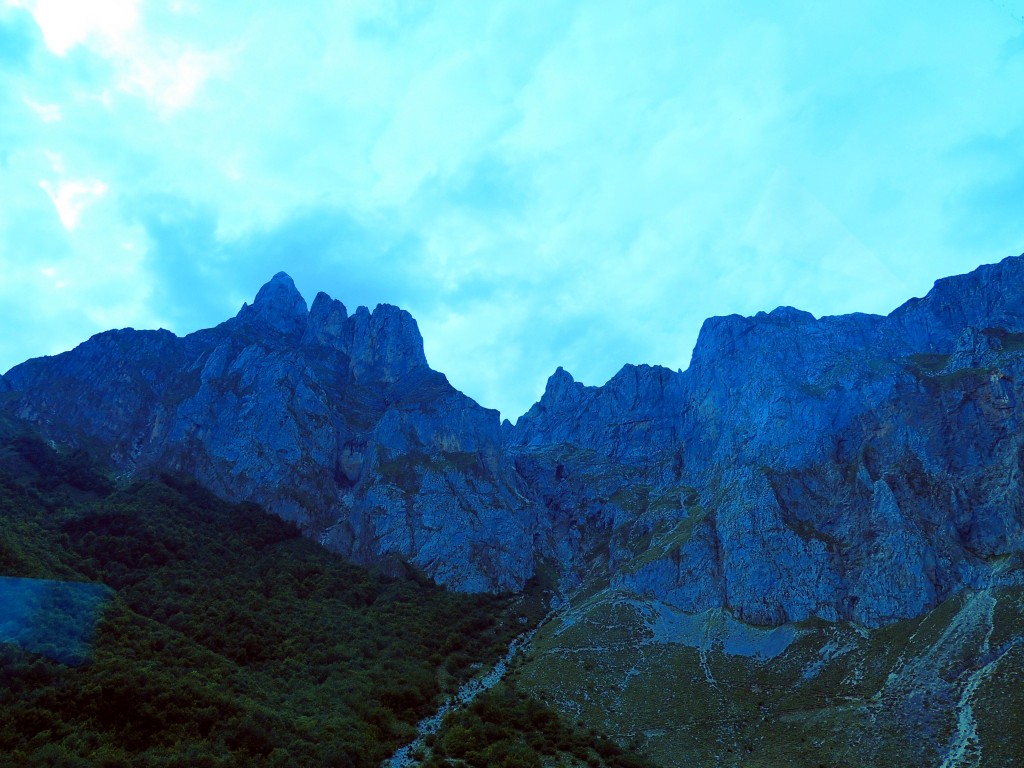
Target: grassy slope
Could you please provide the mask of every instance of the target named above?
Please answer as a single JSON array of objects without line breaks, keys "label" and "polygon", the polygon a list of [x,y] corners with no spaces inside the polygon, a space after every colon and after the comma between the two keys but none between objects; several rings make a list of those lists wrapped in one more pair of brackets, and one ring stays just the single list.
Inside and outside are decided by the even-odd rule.
[{"label": "grassy slope", "polygon": [[[797,628],[795,641],[774,659],[726,655],[719,642],[704,650],[656,639],[653,606],[610,590],[592,597],[543,629],[514,682],[575,717],[582,718],[665,765],[790,766],[937,766],[949,754],[981,757],[964,765],[1017,766],[1024,757],[1024,671],[1024,590],[1015,587],[960,594],[923,617],[869,632],[847,625],[808,624]],[[709,618],[709,627],[722,626],[722,615]]]}]

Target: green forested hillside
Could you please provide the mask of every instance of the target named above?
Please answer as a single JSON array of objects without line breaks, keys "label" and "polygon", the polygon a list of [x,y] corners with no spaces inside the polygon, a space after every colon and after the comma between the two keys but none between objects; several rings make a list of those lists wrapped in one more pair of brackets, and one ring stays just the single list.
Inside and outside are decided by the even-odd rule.
[{"label": "green forested hillside", "polygon": [[654,768],[656,764],[648,759],[626,751],[608,738],[582,723],[572,724],[545,703],[506,682],[482,694],[468,707],[450,714],[445,720],[442,728],[424,751],[422,765],[426,768],[449,766],[525,768],[540,768],[545,765],[560,766],[586,766],[590,768]]},{"label": "green forested hillside", "polygon": [[412,723],[434,708],[439,695],[473,672],[473,662],[493,660],[536,613],[523,598],[452,594],[415,575],[388,579],[345,562],[302,537],[296,528],[249,505],[227,504],[190,482],[164,477],[118,489],[82,455],[62,455],[10,421],[0,427],[0,575],[104,583],[114,591],[98,623],[86,663],[68,666],[25,651],[14,644],[0,644],[0,765],[277,766],[374,766],[412,733]]}]

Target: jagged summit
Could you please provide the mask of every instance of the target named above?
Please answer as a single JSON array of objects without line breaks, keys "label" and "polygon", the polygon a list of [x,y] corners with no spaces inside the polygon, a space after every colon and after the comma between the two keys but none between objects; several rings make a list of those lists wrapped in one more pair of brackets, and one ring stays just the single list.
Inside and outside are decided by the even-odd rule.
[{"label": "jagged summit", "polygon": [[369,563],[400,557],[459,589],[519,589],[541,562],[551,563],[564,590],[591,578],[690,613],[716,608],[755,624],[777,624],[815,617],[874,625],[922,613],[964,586],[986,583],[996,560],[1024,552],[1024,412],[1024,259],[1015,257],[936,284],[932,291],[885,316],[859,314],[819,318],[786,306],[759,315],[710,318],[704,323],[688,370],[627,364],[602,387],[584,386],[559,366],[538,402],[513,425],[458,392],[426,363],[419,327],[409,313],[387,303],[349,313],[343,303],[319,293],[309,311],[288,275],[279,272],[233,320],[189,336],[126,330],[98,335],[68,353],[18,365],[0,380],[0,408],[33,421],[56,443],[100,445],[125,473],[155,467],[189,472],[229,498],[256,500],[349,557]]},{"label": "jagged summit", "polygon": [[789,306],[779,306],[768,313],[760,312],[756,315],[758,318],[767,317],[783,321],[815,321],[816,319],[812,313]]},{"label": "jagged summit", "polygon": [[268,330],[285,338],[294,345],[331,348],[344,354],[349,362],[350,375],[359,383],[379,381],[390,384],[414,371],[428,369],[422,337],[415,320],[407,311],[386,303],[377,304],[372,313],[366,306],[359,306],[351,316],[343,303],[322,292],[318,293],[310,310],[288,274],[280,271],[261,288],[252,304],[244,304],[235,320],[258,331]]},{"label": "jagged summit", "polygon": [[284,272],[279,272],[257,292],[253,305],[244,305],[238,314],[238,318],[244,321],[261,324],[277,332],[289,335],[300,333],[304,330],[308,311],[305,301],[295,286],[291,277]]},{"label": "jagged summit", "polygon": [[345,305],[340,301],[333,299],[327,294],[321,291],[316,296],[311,307],[304,338],[304,342],[310,344],[326,345],[341,337],[348,315]]},{"label": "jagged summit", "polygon": [[39,423],[51,438],[65,444],[84,438],[102,446],[116,466],[127,473],[155,468],[190,473],[225,497],[257,501],[353,559],[367,563],[395,557],[415,563],[442,582],[464,590],[519,589],[533,570],[526,522],[509,513],[518,503],[501,460],[501,435],[497,412],[481,407],[428,367],[417,323],[408,312],[387,303],[349,315],[343,303],[319,292],[310,311],[287,273],[276,274],[232,320],[180,338],[169,332],[122,330],[97,335],[65,354],[23,362],[0,381],[10,412]]},{"label": "jagged summit", "polygon": [[297,294],[298,292],[290,275],[283,271],[279,271],[273,275],[271,279],[265,284],[261,288],[257,295],[256,301],[258,302],[261,294],[272,288],[280,286],[285,290]]},{"label": "jagged summit", "polygon": [[[752,623],[777,624],[809,615],[852,619],[870,626],[918,614],[963,586],[987,579],[988,560],[1024,547],[1024,486],[1019,479],[1019,456],[1024,454],[1018,410],[1024,376],[1024,260],[1011,258],[974,272],[938,282],[926,297],[907,304],[886,317],[862,314],[817,318],[789,307],[752,316],[709,317],[702,328],[690,367],[682,372],[628,365],[601,387],[583,388],[564,374],[553,375],[542,399],[505,432],[506,445],[535,454],[560,448],[559,487],[543,485],[546,498],[563,498],[566,478],[587,476],[587,488],[573,488],[573,514],[590,530],[619,525],[622,509],[604,500],[624,491],[594,478],[615,477],[627,465],[658,516],[679,503],[679,486],[699,489],[699,516],[682,516],[692,528],[684,539],[654,555],[648,551],[639,567],[625,567],[612,581],[626,590],[670,602],[686,612],[724,606]],[[668,534],[681,519],[671,514],[653,518],[651,508],[640,514],[631,535]]]},{"label": "jagged summit", "polygon": [[253,306],[264,306],[268,308],[274,307],[288,311],[299,305],[305,308],[305,302],[295,285],[291,277],[283,271],[277,273],[265,284],[261,288],[254,299]]},{"label": "jagged summit", "polygon": [[583,384],[575,381],[574,377],[567,371],[562,366],[558,366],[556,370],[548,379],[541,401],[556,401],[565,397],[573,390],[579,390],[584,388]]}]

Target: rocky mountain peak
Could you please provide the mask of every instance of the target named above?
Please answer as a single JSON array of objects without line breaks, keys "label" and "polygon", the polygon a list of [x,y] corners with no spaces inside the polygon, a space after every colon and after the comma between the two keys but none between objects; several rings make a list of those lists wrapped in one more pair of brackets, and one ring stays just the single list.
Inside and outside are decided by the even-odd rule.
[{"label": "rocky mountain peak", "polygon": [[422,338],[415,320],[408,312],[390,304],[378,304],[371,314],[366,307],[360,306],[349,320],[349,334],[348,351],[352,360],[353,372],[357,380],[373,380],[391,383],[413,370],[427,367]]},{"label": "rocky mountain peak", "polygon": [[1024,332],[1024,293],[1019,289],[1024,283],[1024,255],[1005,259],[995,264],[982,265],[970,273],[939,279],[924,298],[911,299],[892,312],[888,319],[889,335],[903,337],[915,350],[952,353],[963,329],[969,326],[978,328],[999,327],[1013,333]]},{"label": "rocky mountain peak", "polygon": [[722,358],[734,356],[738,348],[737,339],[750,332],[755,319],[733,314],[726,316],[713,316],[705,319],[700,330],[692,355],[691,368],[700,368],[703,364],[714,368]]},{"label": "rocky mountain peak", "polygon": [[55,443],[76,446],[83,435],[120,471],[130,473],[156,470],[187,473],[227,498],[253,501],[296,523],[322,543],[362,563],[407,559],[442,583],[466,590],[518,590],[533,572],[533,520],[510,467],[503,463],[498,415],[455,390],[442,374],[428,368],[418,325],[409,313],[387,303],[349,313],[343,304],[320,292],[310,311],[288,274],[279,273],[231,320],[180,338],[167,331],[108,330],[64,354],[27,361],[0,378],[0,411],[36,422]]},{"label": "rocky mountain peak", "polygon": [[805,321],[814,322],[815,318],[812,313],[789,306],[779,306],[766,315],[761,311],[755,316],[759,318],[766,316],[776,320],[791,323]]},{"label": "rocky mountain peak", "polygon": [[541,401],[545,406],[573,398],[573,393],[583,389],[583,385],[576,382],[571,374],[560,365],[548,380]]},{"label": "rocky mountain peak", "polygon": [[542,398],[513,425],[461,394],[427,364],[417,323],[409,313],[387,303],[349,313],[341,302],[319,293],[310,312],[288,275],[279,272],[229,323],[179,339],[168,332],[123,330],[99,335],[66,354],[26,362],[0,378],[0,408],[41,425],[47,437],[71,446],[82,435],[102,446],[120,470],[152,466],[190,473],[229,498],[254,500],[301,524],[326,545],[364,562],[403,557],[444,583],[464,589],[517,589],[533,574],[538,558],[558,562],[564,589],[595,573],[632,593],[664,601],[685,613],[722,609],[752,623],[848,619],[872,626],[916,615],[961,588],[982,583],[994,558],[1019,554],[1024,529],[1020,403],[1024,397],[1024,260],[1015,258],[942,282],[889,315],[814,316],[786,306],[752,317],[716,317],[705,321],[688,371],[628,364],[603,386],[584,386],[561,366],[550,376]]},{"label": "rocky mountain peak", "polygon": [[279,272],[260,289],[252,305],[244,305],[237,318],[251,323],[255,323],[286,335],[301,333],[305,328],[308,315],[308,309],[305,301],[295,286],[291,277],[284,272]]},{"label": "rocky mountain peak", "polygon": [[342,338],[348,316],[347,310],[344,304],[340,301],[333,299],[324,292],[319,292],[315,298],[311,308],[303,340],[304,343],[321,346],[330,345],[336,345],[338,340]]}]

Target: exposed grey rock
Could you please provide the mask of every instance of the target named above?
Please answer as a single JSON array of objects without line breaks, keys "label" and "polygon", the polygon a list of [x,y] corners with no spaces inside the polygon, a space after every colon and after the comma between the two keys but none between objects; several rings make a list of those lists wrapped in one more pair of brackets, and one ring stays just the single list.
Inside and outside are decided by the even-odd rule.
[{"label": "exposed grey rock", "polygon": [[452,587],[473,590],[519,589],[540,568],[556,576],[563,591],[597,578],[691,613],[721,608],[750,623],[775,624],[812,617],[877,625],[922,613],[965,585],[981,586],[993,563],[1021,550],[1024,539],[1024,441],[1019,404],[1024,373],[1024,256],[938,282],[925,298],[911,300],[886,317],[860,314],[820,318],[786,306],[751,317],[715,317],[704,322],[687,371],[627,364],[603,387],[585,387],[559,367],[538,402],[513,425],[461,394],[427,364],[417,324],[408,313],[386,304],[349,313],[343,304],[319,293],[309,311],[288,276],[279,273],[231,321],[180,339],[165,331],[115,331],[99,334],[65,355],[28,361],[0,379],[2,408],[38,423],[49,437],[67,443],[98,445],[126,472],[162,466],[191,473],[229,499],[252,499],[299,523],[328,546],[362,563],[404,558]]},{"label": "exposed grey rock", "polygon": [[460,589],[519,589],[533,572],[532,520],[515,488],[518,478],[506,470],[497,411],[482,408],[428,368],[418,328],[409,314],[387,304],[349,316],[341,303],[319,294],[310,313],[289,276],[279,273],[234,318],[214,328],[179,338],[166,331],[114,331],[96,336],[66,354],[26,362],[7,376],[14,391],[4,407],[39,424],[48,436],[66,443],[100,444],[119,468],[129,471],[155,467],[188,472],[227,498],[257,501],[353,559],[368,563],[395,556],[411,561],[442,581]]},{"label": "exposed grey rock", "polygon": [[[749,317],[710,317],[703,326],[688,370],[682,373],[627,368],[602,387],[580,387],[562,372],[553,376],[543,397],[505,436],[510,450],[538,456],[537,462],[518,460],[519,470],[540,488],[551,518],[606,533],[590,544],[597,552],[611,538],[611,554],[605,564],[612,582],[692,612],[723,606],[749,622],[771,624],[810,617],[852,619],[871,626],[921,613],[964,585],[974,584],[989,562],[1021,549],[1024,530],[1024,447],[1018,410],[1024,340],[1024,258],[1011,258],[968,275],[940,280],[926,298],[911,300],[887,317],[860,315],[819,318],[787,307]],[[564,476],[585,476],[594,493],[571,492],[545,478],[539,457],[553,446]],[[641,487],[644,497],[626,511],[613,499]],[[670,504],[681,489],[692,488],[692,504]],[[621,475],[624,464],[644,469],[644,478]]]},{"label": "exposed grey rock", "polygon": [[1002,349],[1002,343],[999,337],[993,333],[985,333],[976,328],[969,326],[963,330],[956,342],[954,350],[941,373],[947,375],[966,369],[990,368],[997,363],[999,354]]},{"label": "exposed grey rock", "polygon": [[345,305],[341,302],[333,299],[323,292],[319,292],[316,297],[310,310],[302,343],[306,346],[319,346],[340,348],[339,343],[343,334],[348,315]]},{"label": "exposed grey rock", "polygon": [[237,316],[240,321],[263,327],[287,336],[295,336],[305,329],[307,318],[307,305],[297,290],[290,276],[283,272],[278,272],[258,293],[252,306],[244,306]]},{"label": "exposed grey rock", "polygon": [[570,374],[559,368],[550,378],[541,400],[526,413],[508,433],[508,445],[519,447],[547,446],[568,443],[582,447],[599,449],[607,456],[621,460],[632,461],[649,457],[650,453],[677,442],[681,426],[681,374],[659,366],[625,365],[604,387],[587,387],[574,381]]}]

